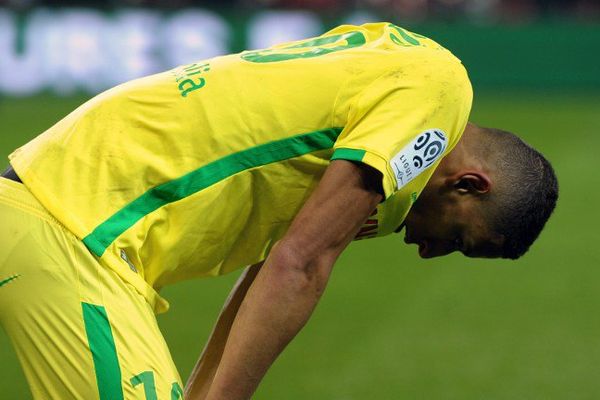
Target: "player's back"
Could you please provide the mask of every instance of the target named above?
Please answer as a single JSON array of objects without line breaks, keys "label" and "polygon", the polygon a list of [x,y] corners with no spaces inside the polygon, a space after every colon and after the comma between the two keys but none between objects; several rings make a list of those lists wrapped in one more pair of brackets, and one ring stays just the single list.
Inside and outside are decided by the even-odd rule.
[{"label": "player's back", "polygon": [[[206,60],[121,85],[94,98],[12,155],[10,161],[28,188],[53,215],[87,245],[91,252],[114,269],[132,268],[156,288],[189,277],[220,274],[263,259],[275,242],[281,237],[327,167],[338,138],[343,137],[388,96],[385,92],[418,86],[429,79],[438,82],[454,79],[465,93],[461,102],[470,106],[470,88],[460,62],[435,42],[387,23],[360,26],[342,26],[318,38]],[[380,221],[380,234],[389,233],[411,204],[405,202],[389,221]],[[450,149],[458,139],[467,116],[446,130],[453,130],[443,149]],[[415,99],[415,108],[428,99],[437,104],[440,93],[423,88],[424,98]],[[395,179],[384,172],[385,197],[393,196]],[[383,109],[380,120],[395,117]],[[372,159],[379,157],[375,149]]]}]

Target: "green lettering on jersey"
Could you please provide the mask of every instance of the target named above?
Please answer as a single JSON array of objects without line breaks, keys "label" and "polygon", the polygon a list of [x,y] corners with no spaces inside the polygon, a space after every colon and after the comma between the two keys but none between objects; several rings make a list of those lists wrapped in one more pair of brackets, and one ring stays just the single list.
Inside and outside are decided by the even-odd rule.
[{"label": "green lettering on jersey", "polygon": [[[413,36],[417,36],[412,34],[400,27],[393,24],[389,24],[388,26],[397,32],[400,36],[400,38],[394,34],[390,32],[390,39],[398,45],[403,46],[419,46],[420,42]],[[424,38],[424,37],[420,35],[418,36]]]},{"label": "green lettering on jersey", "polygon": [[179,67],[171,71],[171,73],[174,77],[182,97],[187,97],[189,93],[202,88],[206,85],[206,78],[195,76],[200,74],[210,72],[210,63],[197,64],[195,63],[180,67]]},{"label": "green lettering on jersey", "polygon": [[[321,56],[335,52],[361,46],[366,43],[366,38],[362,32],[354,31],[342,34],[320,37],[312,39],[308,39],[295,44],[281,48],[256,50],[242,53],[241,58],[247,61],[257,63],[266,63],[291,60],[302,58],[311,58]],[[299,53],[298,49],[308,49]],[[326,46],[332,44],[339,44],[336,46]]]}]

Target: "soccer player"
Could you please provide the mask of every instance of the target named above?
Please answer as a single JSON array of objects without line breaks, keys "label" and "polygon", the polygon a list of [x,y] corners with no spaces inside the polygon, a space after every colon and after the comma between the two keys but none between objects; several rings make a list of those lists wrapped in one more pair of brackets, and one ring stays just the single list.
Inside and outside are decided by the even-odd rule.
[{"label": "soccer player", "polygon": [[11,166],[0,180],[0,320],[14,344],[35,399],[181,399],[184,388],[153,315],[167,310],[168,304],[158,293],[162,287],[182,280],[223,274],[250,265],[231,293],[185,390],[187,399],[249,399],[270,365],[307,321],[324,290],[336,258],[353,239],[373,238],[406,229],[405,242],[418,244],[421,257],[433,257],[459,251],[468,256],[517,258],[527,251],[549,218],[557,199],[557,182],[549,162],[511,133],[467,124],[473,93],[464,67],[451,53],[433,41],[388,23],[341,26],[319,37],[199,62],[121,85],[95,97],[9,157]]}]

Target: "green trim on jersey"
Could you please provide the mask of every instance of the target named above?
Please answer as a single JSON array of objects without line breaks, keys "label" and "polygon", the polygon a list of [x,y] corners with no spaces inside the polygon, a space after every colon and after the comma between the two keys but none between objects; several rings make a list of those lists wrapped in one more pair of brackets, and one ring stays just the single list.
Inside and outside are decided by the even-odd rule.
[{"label": "green trim on jersey", "polygon": [[113,336],[106,310],[103,306],[96,305],[82,302],[83,319],[89,346],[92,355],[100,400],[123,400],[124,398],[121,380],[121,372]]},{"label": "green trim on jersey", "polygon": [[166,205],[186,198],[231,176],[249,169],[277,162],[304,155],[316,151],[332,148],[343,128],[329,128],[308,133],[296,135],[285,139],[269,142],[234,153],[214,161],[176,179],[169,181],[150,189],[114,214],[96,228],[87,236],[82,241],[96,256],[101,257],[107,248],[115,239],[141,219],[152,212]]},{"label": "green trim on jersey", "polygon": [[7,278],[0,281],[0,287],[1,287],[10,282],[20,277],[20,274],[16,274],[11,276],[10,276]]},{"label": "green trim on jersey", "polygon": [[365,150],[352,149],[348,148],[337,148],[334,152],[330,160],[340,159],[354,161],[358,161],[358,162],[362,161],[364,156],[366,152]]}]

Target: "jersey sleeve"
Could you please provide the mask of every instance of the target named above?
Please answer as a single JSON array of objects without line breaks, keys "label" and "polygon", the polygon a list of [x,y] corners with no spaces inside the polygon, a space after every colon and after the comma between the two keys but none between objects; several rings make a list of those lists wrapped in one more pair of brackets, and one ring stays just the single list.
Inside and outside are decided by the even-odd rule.
[{"label": "jersey sleeve", "polygon": [[457,60],[430,60],[422,65],[387,72],[368,86],[350,102],[347,122],[335,144],[331,160],[340,159],[362,162],[382,172],[382,185],[386,199],[409,184],[425,171],[431,174],[443,156],[452,149],[460,137],[467,123],[472,101],[472,90],[465,70]]}]

